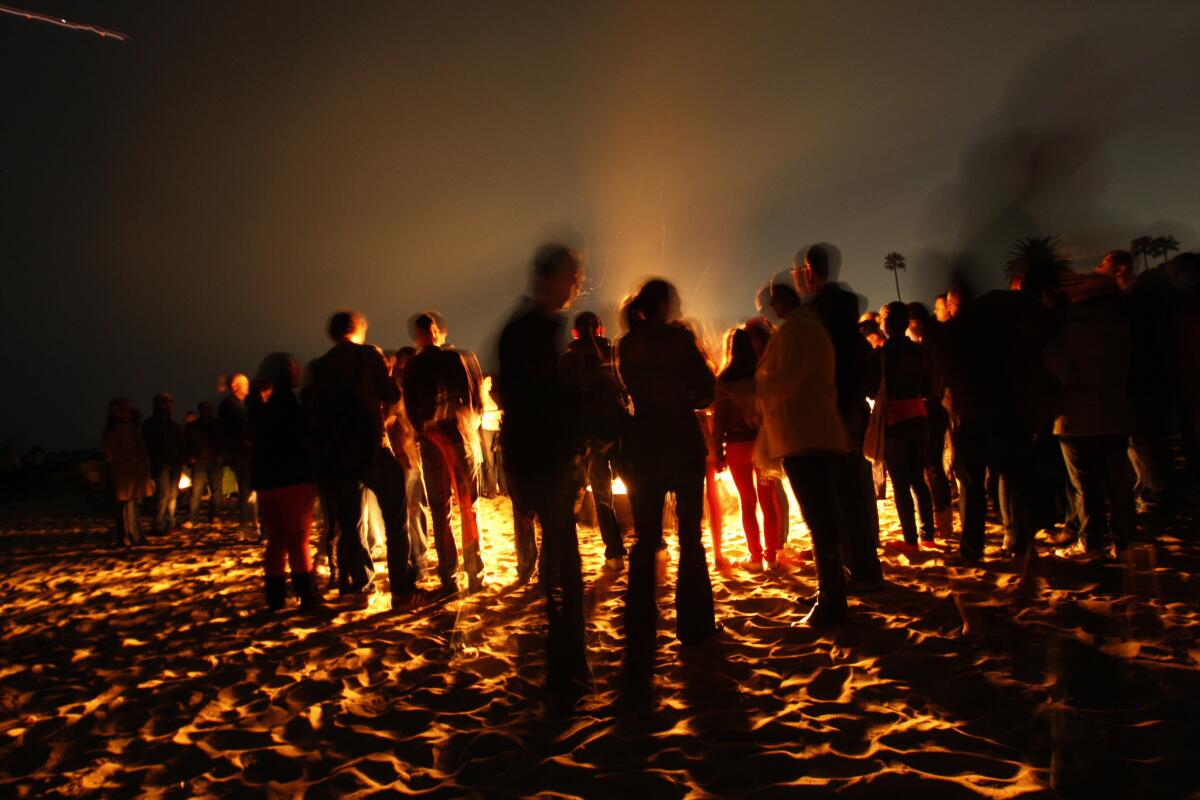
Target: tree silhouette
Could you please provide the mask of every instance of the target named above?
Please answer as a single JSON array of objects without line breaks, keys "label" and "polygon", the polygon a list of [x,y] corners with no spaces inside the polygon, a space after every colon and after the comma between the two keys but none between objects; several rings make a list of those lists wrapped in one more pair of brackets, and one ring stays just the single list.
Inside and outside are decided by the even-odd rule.
[{"label": "tree silhouette", "polygon": [[895,280],[898,301],[903,302],[900,291],[898,279],[898,271],[906,269],[906,260],[904,256],[896,251],[886,254],[884,263],[885,269],[892,272]]},{"label": "tree silhouette", "polygon": [[1130,244],[1130,252],[1136,265],[1136,260],[1140,256],[1142,260],[1142,268],[1144,272],[1148,267],[1148,259],[1151,254],[1154,240],[1152,237],[1143,235],[1132,240]]},{"label": "tree silhouette", "polygon": [[1024,275],[1029,266],[1036,263],[1051,263],[1057,265],[1066,265],[1068,261],[1060,239],[1054,235],[1024,237],[1015,243],[1005,267],[1005,275],[1009,279]]},{"label": "tree silhouette", "polygon": [[1151,254],[1159,257],[1163,260],[1159,263],[1165,264],[1170,257],[1170,253],[1180,250],[1180,245],[1177,239],[1172,235],[1154,237],[1152,241],[1152,249]]}]

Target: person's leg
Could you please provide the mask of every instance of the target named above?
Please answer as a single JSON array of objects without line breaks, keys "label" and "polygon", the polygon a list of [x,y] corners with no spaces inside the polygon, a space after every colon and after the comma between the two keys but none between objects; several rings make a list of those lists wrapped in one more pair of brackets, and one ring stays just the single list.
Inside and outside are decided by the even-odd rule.
[{"label": "person's leg", "polygon": [[839,545],[841,537],[834,487],[835,476],[845,469],[846,457],[821,454],[807,454],[786,457],[783,461],[784,468],[810,530],[818,580],[818,601],[808,616],[810,624],[836,623],[845,619],[847,606],[845,581]]},{"label": "person's leg", "polygon": [[761,561],[764,555],[757,511],[758,495],[755,485],[752,457],[753,442],[729,442],[726,449],[726,459],[730,473],[738,493],[743,528],[751,561]]},{"label": "person's leg", "polygon": [[466,443],[455,437],[441,437],[438,444],[443,448],[443,456],[449,466],[453,489],[459,511],[464,569],[468,576],[471,590],[479,589],[484,569],[476,510],[478,478],[473,457]]},{"label": "person's leg", "polygon": [[450,523],[451,475],[442,453],[437,444],[425,436],[420,436],[419,446],[423,472],[433,526],[435,548],[438,555],[438,573],[444,587],[456,586],[456,578],[458,555]]},{"label": "person's leg", "polygon": [[923,479],[925,471],[928,446],[928,426],[924,417],[913,421],[912,431],[906,439],[905,452],[907,459],[912,491],[915,496],[919,518],[921,540],[932,541],[934,537],[934,520],[933,501],[929,488]]},{"label": "person's leg", "polygon": [[655,593],[656,556],[663,537],[663,505],[666,489],[650,476],[635,474],[629,486],[636,538],[629,559],[628,585],[623,619],[626,649],[625,658],[627,678],[637,682],[648,680],[652,670],[658,614]]},{"label": "person's leg", "polygon": [[266,537],[266,544],[264,554],[264,574],[266,601],[269,607],[274,610],[282,608],[286,602],[286,571],[285,567],[287,555],[286,530],[286,517],[281,496],[287,492],[283,488],[272,490],[263,490],[261,500],[261,511],[263,530]]},{"label": "person's leg", "polygon": [[176,526],[176,521],[175,516],[179,492],[179,485],[182,473],[182,467],[171,467],[167,489],[167,513],[166,517],[167,525],[165,530],[173,530]]},{"label": "person's leg", "polygon": [[624,558],[626,552],[615,510],[612,489],[612,476],[610,464],[606,453],[592,452],[587,456],[586,465],[588,481],[592,488],[592,495],[597,517],[597,522],[605,548],[605,560]]},{"label": "person's leg", "polygon": [[428,505],[422,471],[419,460],[412,464],[406,475],[406,492],[407,526],[410,542],[409,555],[415,571],[413,575],[419,575],[420,559],[427,550],[428,526]]},{"label": "person's leg", "polygon": [[[508,476],[507,487],[512,511],[515,549],[517,561],[518,581],[523,584],[529,580],[538,564],[539,554],[534,521],[536,514],[533,496],[536,487],[527,485],[531,480],[527,475],[515,474]],[[543,565],[539,580],[542,586],[548,585],[550,567]]]},{"label": "person's leg", "polygon": [[903,533],[905,543],[915,548],[918,544],[913,498],[913,476],[910,470],[910,460],[908,456],[908,441],[909,427],[906,421],[887,426],[885,433],[885,463],[892,485],[893,501]]},{"label": "person's leg", "polygon": [[871,464],[857,450],[847,454],[829,458],[829,466],[838,473],[830,479],[831,496],[829,500],[834,506],[837,521],[839,561],[848,567],[853,578],[862,583],[874,583],[882,580],[882,568],[877,551],[879,539],[876,503],[870,479]]},{"label": "person's leg", "polygon": [[196,524],[203,493],[209,481],[208,464],[201,462],[196,462],[192,468],[190,493],[188,507],[187,523]]},{"label": "person's leg", "polygon": [[219,518],[219,506],[221,494],[221,485],[223,474],[223,465],[219,458],[205,463],[204,467],[209,491],[209,519],[211,523],[216,523]]},{"label": "person's leg", "polygon": [[1106,515],[1105,481],[1107,466],[1103,447],[1098,448],[1094,437],[1060,437],[1060,444],[1070,479],[1079,497],[1078,505],[1081,531],[1086,548],[1091,551],[1099,550],[1105,547],[1108,530]]},{"label": "person's leg", "polygon": [[685,644],[701,641],[716,631],[712,590],[702,538],[703,475],[698,464],[695,469],[678,475],[673,487],[676,497],[676,512],[678,521],[679,555],[675,601],[678,639]]},{"label": "person's leg", "polygon": [[410,537],[407,528],[406,474],[403,468],[390,450],[380,446],[363,481],[376,495],[383,520],[389,580],[392,597],[409,594],[416,589],[416,574],[409,556]]},{"label": "person's leg", "polygon": [[762,530],[764,550],[764,557],[769,564],[774,564],[782,545],[780,538],[779,508],[778,497],[779,482],[765,477],[759,470],[755,469],[754,476],[756,492],[763,516]]},{"label": "person's leg", "polygon": [[783,480],[776,480],[772,482],[775,487],[775,505],[777,510],[779,547],[781,548],[788,542],[790,529],[790,503]]},{"label": "person's leg", "polygon": [[331,509],[338,525],[337,554],[340,584],[339,589],[342,594],[370,593],[374,572],[374,566],[360,525],[362,510],[361,483],[354,479],[331,481],[333,491],[330,499],[335,507]]},{"label": "person's leg", "polygon": [[1119,554],[1132,544],[1136,536],[1136,502],[1133,490],[1134,479],[1132,467],[1127,456],[1125,445],[1125,437],[1105,437],[1097,444],[1100,448],[1104,466],[1104,483],[1111,507],[1112,520],[1111,529],[1116,548]]},{"label": "person's leg", "polygon": [[945,410],[939,405],[929,405],[928,436],[926,440],[924,472],[931,496],[932,506],[935,514],[950,510],[951,496],[949,481],[944,465],[945,442],[948,420]]},{"label": "person's leg", "polygon": [[167,508],[168,500],[167,487],[170,482],[171,471],[169,466],[163,465],[158,468],[155,475],[155,513],[153,527],[153,533],[165,533],[167,529]]},{"label": "person's leg", "polygon": [[493,498],[498,492],[495,471],[495,463],[493,451],[494,440],[496,435],[496,431],[481,430],[481,493],[484,498]]},{"label": "person's leg", "polygon": [[720,500],[720,496],[716,481],[715,458],[711,457],[706,458],[705,469],[704,498],[708,513],[709,526],[712,538],[714,561],[719,565],[725,563],[723,552],[723,510]]},{"label": "person's leg", "polygon": [[554,563],[554,580],[544,581],[548,625],[547,644],[547,684],[552,691],[572,692],[586,687],[589,677],[585,648],[582,575],[574,513],[574,480],[566,475],[546,472],[531,479],[529,488],[535,513],[543,529],[543,551]]},{"label": "person's leg", "polygon": [[960,551],[969,560],[977,560],[983,557],[987,503],[986,476],[987,453],[984,439],[977,423],[970,420],[960,420],[952,430],[955,452],[955,476],[959,486],[960,517],[962,528]]}]

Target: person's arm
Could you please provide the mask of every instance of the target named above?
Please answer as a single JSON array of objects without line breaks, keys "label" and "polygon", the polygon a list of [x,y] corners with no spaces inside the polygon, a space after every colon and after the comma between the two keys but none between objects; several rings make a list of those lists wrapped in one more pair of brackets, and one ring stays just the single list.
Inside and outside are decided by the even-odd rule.
[{"label": "person's arm", "polygon": [[684,376],[688,386],[693,408],[700,409],[709,407],[714,402],[716,385],[715,378],[693,334],[685,329],[686,339],[683,362],[684,368]]},{"label": "person's arm", "polygon": [[732,414],[736,411],[736,402],[729,394],[718,389],[717,396],[712,408],[711,425],[714,455],[717,462],[717,470],[721,471],[726,467],[725,451],[725,441]]},{"label": "person's arm", "polygon": [[376,395],[383,405],[395,403],[400,399],[401,393],[391,376],[384,358],[379,349],[375,347],[371,347],[364,351],[368,360],[367,368],[369,381]]}]

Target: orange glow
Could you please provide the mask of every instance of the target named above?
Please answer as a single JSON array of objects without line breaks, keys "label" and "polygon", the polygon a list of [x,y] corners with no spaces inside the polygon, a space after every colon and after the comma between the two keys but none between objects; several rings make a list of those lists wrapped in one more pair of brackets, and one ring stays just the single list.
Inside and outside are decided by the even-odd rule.
[{"label": "orange glow", "polygon": [[180,478],[178,486],[179,490],[184,490],[191,487],[191,480],[188,474],[182,473]]},{"label": "orange glow", "polygon": [[627,488],[622,479],[618,477],[614,477],[612,484],[612,491],[614,495],[624,495],[628,494]]}]

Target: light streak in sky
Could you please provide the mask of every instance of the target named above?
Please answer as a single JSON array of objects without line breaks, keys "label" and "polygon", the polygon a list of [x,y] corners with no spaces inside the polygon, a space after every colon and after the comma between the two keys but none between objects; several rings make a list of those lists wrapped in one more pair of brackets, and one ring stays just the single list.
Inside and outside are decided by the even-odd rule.
[{"label": "light streak in sky", "polygon": [[122,42],[129,41],[130,37],[120,32],[89,24],[72,22],[64,18],[52,16],[37,12],[20,9],[0,4],[0,13],[33,21],[41,22],[63,28],[94,33],[102,38],[111,38]]}]

